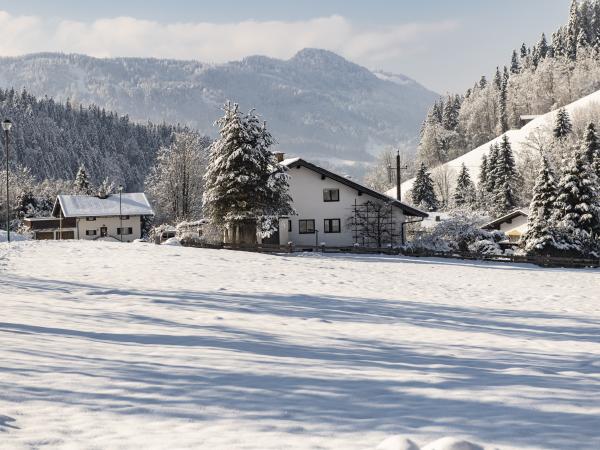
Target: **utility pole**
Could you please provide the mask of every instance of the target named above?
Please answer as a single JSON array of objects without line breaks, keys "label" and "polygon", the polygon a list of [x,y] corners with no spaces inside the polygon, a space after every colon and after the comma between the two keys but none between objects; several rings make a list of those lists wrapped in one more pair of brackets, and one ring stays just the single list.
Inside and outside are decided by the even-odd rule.
[{"label": "utility pole", "polygon": [[397,200],[401,202],[401,191],[402,175],[402,171],[408,169],[407,165],[402,166],[401,163],[400,153],[397,149],[396,160],[396,167],[394,168],[390,165],[388,165],[388,173],[390,184],[394,178],[393,174],[396,174],[395,178],[396,182],[396,192]]},{"label": "utility pole", "polygon": [[9,132],[12,126],[12,122],[8,119],[5,119],[2,123],[2,127],[5,133],[5,143],[6,165],[6,222],[7,242],[10,242],[10,207],[9,184]]}]

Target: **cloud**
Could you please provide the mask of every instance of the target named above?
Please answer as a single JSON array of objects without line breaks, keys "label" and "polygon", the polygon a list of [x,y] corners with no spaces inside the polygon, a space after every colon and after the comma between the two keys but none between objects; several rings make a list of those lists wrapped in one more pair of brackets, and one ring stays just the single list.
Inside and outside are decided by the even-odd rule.
[{"label": "cloud", "polygon": [[220,24],[200,22],[194,23],[163,23],[127,17],[100,19],[90,22],[63,20],[55,21],[33,16],[11,16],[8,12],[0,11],[0,55],[11,56],[44,51],[58,51],[68,53],[82,53],[98,57],[132,56],[183,59],[193,59],[216,63],[239,59],[249,55],[259,54],[280,58],[288,58],[302,48],[311,47],[328,49],[367,66],[386,66],[385,62],[421,52],[436,38],[457,28],[458,24],[453,21],[402,24],[388,26],[368,27],[360,26],[338,15],[302,21],[247,21]]}]

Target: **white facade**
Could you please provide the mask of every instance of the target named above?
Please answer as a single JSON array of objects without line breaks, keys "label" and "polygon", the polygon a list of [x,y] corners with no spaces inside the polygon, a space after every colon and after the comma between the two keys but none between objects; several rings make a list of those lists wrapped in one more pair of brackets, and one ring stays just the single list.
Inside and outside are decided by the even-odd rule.
[{"label": "white facade", "polygon": [[526,210],[516,210],[484,226],[484,229],[492,230],[493,229],[501,231],[506,235],[511,243],[517,243],[528,230],[528,216],[529,212]]},{"label": "white facade", "polygon": [[[89,216],[87,217],[80,217],[76,218],[75,238],[78,239],[92,240],[104,237],[111,237],[125,242],[129,242],[141,238],[142,234],[141,223],[141,216],[123,216],[122,225],[120,216],[113,216],[99,217]],[[121,226],[123,229],[123,233],[120,233]]]},{"label": "white facade", "polygon": [[[380,203],[385,202],[392,202],[393,219],[398,235],[396,246],[401,244],[402,223],[413,219],[408,215],[425,217],[427,215],[358,184],[299,159],[292,159],[281,162],[288,167],[290,191],[293,207],[297,214],[293,216],[280,219],[279,230],[279,244],[285,245],[291,242],[296,246],[321,246],[342,247],[362,244],[360,237],[356,235],[351,223],[354,213],[354,206],[363,204],[368,201]],[[310,227],[314,220],[314,232]]]}]

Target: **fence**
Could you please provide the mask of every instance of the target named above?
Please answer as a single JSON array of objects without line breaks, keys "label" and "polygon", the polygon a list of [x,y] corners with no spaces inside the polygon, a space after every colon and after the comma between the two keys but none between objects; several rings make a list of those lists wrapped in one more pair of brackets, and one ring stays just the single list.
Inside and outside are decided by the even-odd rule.
[{"label": "fence", "polygon": [[507,255],[485,255],[462,252],[408,251],[396,248],[377,248],[348,246],[344,247],[316,246],[307,246],[264,244],[210,244],[184,240],[182,244],[189,247],[236,250],[263,253],[283,253],[306,252],[331,253],[370,254],[400,255],[414,257],[429,257],[453,259],[521,263],[528,263],[545,267],[600,268],[600,259],[585,259],[573,257],[541,256]]}]

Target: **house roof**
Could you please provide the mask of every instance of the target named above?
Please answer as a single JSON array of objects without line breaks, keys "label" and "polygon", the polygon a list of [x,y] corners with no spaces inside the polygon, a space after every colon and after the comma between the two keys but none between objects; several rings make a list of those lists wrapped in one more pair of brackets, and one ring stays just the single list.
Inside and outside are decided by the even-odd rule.
[{"label": "house roof", "polygon": [[403,210],[406,215],[427,218],[428,214],[420,210],[399,201],[391,197],[359,184],[345,177],[336,174],[313,164],[301,158],[290,158],[282,161],[281,164],[287,167],[294,166],[302,166],[320,174],[328,178],[332,179],[360,192],[367,194],[372,197],[389,203]]},{"label": "house roof", "polygon": [[495,229],[503,223],[514,218],[519,216],[523,216],[528,217],[530,212],[526,209],[517,209],[501,217],[496,219],[493,221],[486,224],[481,227],[483,229]]},{"label": "house roof", "polygon": [[59,195],[55,203],[53,211],[54,216],[58,216],[58,208],[59,204],[64,217],[81,217],[92,216],[101,217],[125,215],[136,216],[155,215],[145,194],[143,193],[124,193],[119,196],[119,194],[112,194],[105,198],[100,198],[96,196],[80,195]]}]

